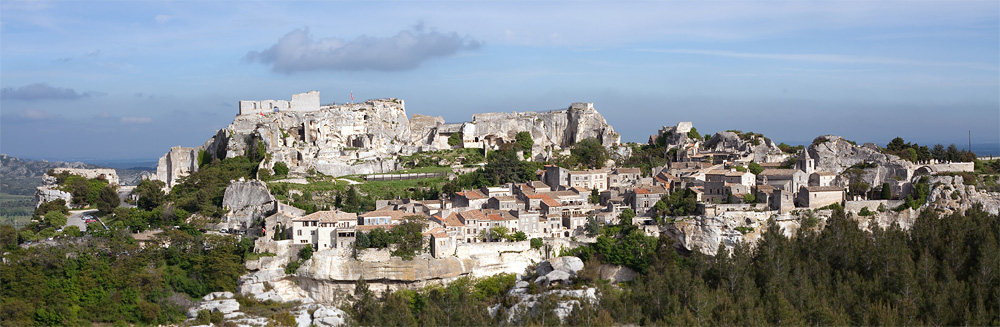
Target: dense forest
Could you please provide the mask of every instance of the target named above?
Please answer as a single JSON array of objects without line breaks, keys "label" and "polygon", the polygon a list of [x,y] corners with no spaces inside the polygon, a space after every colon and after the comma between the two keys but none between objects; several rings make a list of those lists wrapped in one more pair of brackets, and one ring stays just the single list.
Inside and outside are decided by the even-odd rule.
[{"label": "dense forest", "polygon": [[[0,266],[0,326],[58,325],[90,325],[94,323],[128,323],[150,325],[181,322],[186,318],[185,309],[195,300],[212,291],[234,291],[238,277],[245,272],[242,261],[252,253],[252,242],[248,239],[239,242],[233,237],[202,234],[194,229],[173,229],[158,236],[157,241],[170,243],[170,247],[149,246],[142,248],[123,230],[62,241],[58,246],[38,246],[22,248],[5,241],[5,263]],[[6,225],[0,227],[13,229]]]},{"label": "dense forest", "polygon": [[[923,211],[909,232],[893,227],[868,232],[859,229],[855,221],[838,209],[822,229],[801,230],[792,238],[784,236],[775,225],[770,226],[756,247],[739,246],[731,252],[721,248],[718,256],[706,256],[697,251],[686,257],[678,254],[667,236],[659,239],[654,251],[642,252],[649,256],[649,268],[634,281],[616,286],[602,281],[593,281],[590,272],[598,260],[606,260],[598,250],[581,274],[570,288],[595,284],[602,295],[598,303],[583,303],[562,324],[571,325],[890,325],[1000,325],[1000,224],[996,215],[990,215],[977,207],[965,213],[942,217],[930,210]],[[362,283],[358,285],[358,302],[348,310],[357,323],[363,325],[478,325],[504,323],[489,315],[486,309],[496,304],[511,305],[512,298],[505,295],[514,280],[493,279],[463,280],[448,286],[375,294]],[[529,314],[515,314],[513,325],[559,325],[560,321],[552,314]],[[554,297],[542,301],[542,309],[551,309],[559,299]]]}]

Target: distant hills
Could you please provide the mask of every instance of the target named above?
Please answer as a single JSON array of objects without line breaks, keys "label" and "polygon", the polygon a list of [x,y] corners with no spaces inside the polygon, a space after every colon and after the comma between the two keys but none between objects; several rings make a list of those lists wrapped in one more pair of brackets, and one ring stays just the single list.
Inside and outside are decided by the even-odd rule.
[{"label": "distant hills", "polygon": [[[89,164],[81,162],[71,162],[21,159],[4,154],[0,154],[0,193],[16,195],[34,195],[36,187],[42,184],[41,177],[49,170],[55,168],[115,168],[122,183],[129,185],[135,185],[143,172],[155,171],[155,163],[147,165],[137,161],[117,161],[119,166]],[[107,162],[112,163],[116,161]]]}]

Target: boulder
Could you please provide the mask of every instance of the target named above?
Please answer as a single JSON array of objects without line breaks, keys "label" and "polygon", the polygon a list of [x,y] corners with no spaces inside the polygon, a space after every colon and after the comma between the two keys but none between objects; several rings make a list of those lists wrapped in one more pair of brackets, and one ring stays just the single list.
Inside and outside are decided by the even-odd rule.
[{"label": "boulder", "polygon": [[582,260],[578,257],[572,256],[565,256],[554,259],[551,262],[552,269],[566,272],[574,276],[576,273],[584,268],[584,264]]},{"label": "boulder", "polygon": [[229,314],[238,311],[240,307],[239,303],[234,299],[222,299],[218,300],[204,301],[189,309],[187,313],[188,318],[196,318],[199,311],[204,310],[208,310],[209,312],[218,311],[224,314]]},{"label": "boulder", "polygon": [[634,279],[638,275],[635,271],[629,268],[624,266],[612,265],[601,265],[599,272],[601,279],[609,280],[614,283],[618,283],[630,281]]},{"label": "boulder", "polygon": [[321,327],[327,327],[340,326],[346,324],[347,315],[344,311],[337,308],[318,305],[317,310],[313,314],[313,319],[312,323]]},{"label": "boulder", "polygon": [[231,182],[225,191],[223,201],[223,207],[229,210],[223,219],[222,227],[228,229],[245,230],[264,217],[274,213],[276,210],[276,202],[274,198],[270,193],[265,183],[258,180],[246,181],[240,180]]}]

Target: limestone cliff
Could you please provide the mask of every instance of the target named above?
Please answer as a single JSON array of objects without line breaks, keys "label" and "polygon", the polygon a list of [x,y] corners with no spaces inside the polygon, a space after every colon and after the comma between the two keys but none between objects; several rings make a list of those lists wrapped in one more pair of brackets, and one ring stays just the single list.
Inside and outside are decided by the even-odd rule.
[{"label": "limestone cliff", "polygon": [[929,176],[929,184],[933,186],[927,199],[927,205],[945,215],[955,212],[963,213],[974,205],[982,205],[984,210],[989,213],[994,215],[1000,213],[1000,194],[984,192],[976,189],[975,185],[966,185],[962,176]]},{"label": "limestone cliff", "polygon": [[501,143],[512,142],[518,132],[528,131],[536,142],[532,151],[540,160],[551,157],[550,151],[560,151],[585,138],[596,138],[607,147],[620,142],[620,136],[590,104],[575,103],[566,109],[547,112],[501,113],[474,114],[472,121],[458,124],[446,124],[442,118],[419,115],[408,121],[403,100],[389,98],[344,105],[326,105],[316,108],[291,110],[277,105],[275,111],[261,110],[243,110],[228,127],[220,130],[201,146],[192,148],[175,147],[161,158],[157,170],[157,179],[165,181],[170,189],[179,178],[197,171],[199,158],[203,160],[241,156],[262,145],[271,159],[261,163],[261,168],[271,168],[275,162],[285,162],[293,173],[303,173],[312,169],[318,172],[335,176],[389,172],[400,168],[397,159],[399,155],[408,155],[418,151],[447,149],[447,138],[455,133],[461,133],[465,147],[498,147]]},{"label": "limestone cliff", "polygon": [[773,141],[758,134],[748,133],[739,133],[727,131],[717,133],[710,138],[703,146],[706,151],[717,152],[717,153],[724,152],[734,154],[737,160],[743,160],[752,161],[760,163],[769,162],[780,162],[787,157],[777,146]]},{"label": "limestone cliff", "polygon": [[824,171],[840,174],[849,168],[860,163],[867,163],[874,164],[880,167],[878,174],[879,180],[897,176],[907,180],[912,176],[914,165],[895,156],[881,153],[875,144],[867,144],[863,146],[859,146],[848,141],[839,136],[825,135],[817,138],[806,150],[809,157],[815,160],[815,171]]},{"label": "limestone cliff", "polygon": [[276,209],[276,202],[274,197],[270,193],[265,183],[257,180],[247,181],[232,181],[225,191],[222,206],[228,210],[218,228],[245,230],[264,217],[274,213]]}]

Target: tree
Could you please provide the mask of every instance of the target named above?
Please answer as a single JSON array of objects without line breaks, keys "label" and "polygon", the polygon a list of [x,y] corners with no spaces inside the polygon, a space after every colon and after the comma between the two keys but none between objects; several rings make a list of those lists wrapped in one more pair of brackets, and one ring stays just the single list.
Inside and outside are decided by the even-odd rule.
[{"label": "tree", "polygon": [[44,219],[44,223],[48,226],[59,228],[63,227],[67,222],[67,218],[62,212],[57,210],[53,210],[45,214]]},{"label": "tree", "polygon": [[276,162],[273,167],[274,172],[274,176],[287,176],[289,170],[288,165],[283,162]]},{"label": "tree", "polygon": [[356,239],[354,244],[355,248],[360,249],[365,249],[369,247],[370,245],[370,241],[367,233],[366,233],[362,231],[357,231],[356,235]]},{"label": "tree", "polygon": [[601,224],[594,215],[588,215],[587,221],[584,227],[586,235],[589,237],[593,237],[599,234],[601,229]]},{"label": "tree", "polygon": [[112,186],[108,185],[101,190],[96,203],[99,211],[102,215],[106,215],[110,213],[119,206],[120,200],[118,194]]},{"label": "tree", "polygon": [[162,204],[166,200],[166,195],[163,191],[165,184],[163,181],[147,179],[143,179],[135,188],[132,193],[138,197],[137,202],[137,207],[144,210],[152,210]]},{"label": "tree", "polygon": [[692,127],[688,133],[687,136],[692,139],[701,139],[701,137],[696,128]]},{"label": "tree", "polygon": [[747,203],[752,204],[757,202],[757,200],[756,196],[753,191],[749,192],[750,193],[745,194],[743,199],[744,203]]},{"label": "tree", "polygon": [[509,229],[505,226],[496,226],[490,229],[490,239],[493,240],[507,239],[509,236]]},{"label": "tree", "polygon": [[530,241],[531,248],[536,249],[537,249],[541,248],[544,244],[542,239],[540,238],[532,238]]},{"label": "tree", "polygon": [[887,144],[886,149],[893,152],[902,150],[905,148],[909,147],[909,144],[905,143],[905,142],[901,137],[896,137],[893,139]]},{"label": "tree", "polygon": [[530,133],[526,131],[521,131],[516,134],[515,139],[516,143],[520,146],[520,148],[530,154],[534,142]]},{"label": "tree", "polygon": [[571,156],[575,158],[576,162],[588,168],[595,169],[600,169],[608,159],[608,155],[607,151],[601,143],[595,138],[587,138],[576,143],[571,149]]},{"label": "tree", "polygon": [[882,184],[880,194],[880,198],[883,200],[890,200],[892,197],[892,190],[888,182]]},{"label": "tree", "polygon": [[82,233],[79,227],[75,225],[65,226],[63,233],[64,235],[72,237],[78,237],[82,235]]},{"label": "tree", "polygon": [[462,137],[460,133],[454,133],[449,136],[448,141],[448,145],[454,147],[459,145],[463,143]]},{"label": "tree", "polygon": [[514,240],[517,241],[523,241],[527,240],[527,235],[522,231],[516,231],[518,232],[514,233]]},{"label": "tree", "polygon": [[589,202],[595,204],[600,203],[600,194],[596,188],[594,190],[593,188],[589,197]]},{"label": "tree", "polygon": [[406,260],[411,260],[414,256],[418,255],[423,248],[423,238],[422,231],[424,224],[413,219],[420,217],[411,216],[409,217],[404,217],[405,221],[397,226],[392,230],[392,234],[397,241],[396,251],[393,251],[393,255],[398,256]]},{"label": "tree", "polygon": [[12,250],[17,248],[18,242],[18,232],[13,226],[5,224],[6,225],[0,225],[0,249],[7,251]]},{"label": "tree", "polygon": [[759,175],[764,169],[762,166],[755,162],[750,162],[747,167],[749,171],[755,175]]},{"label": "tree", "polygon": [[632,220],[636,215],[634,211],[630,208],[626,208],[620,213],[618,217],[620,222],[620,224],[631,224]]}]

